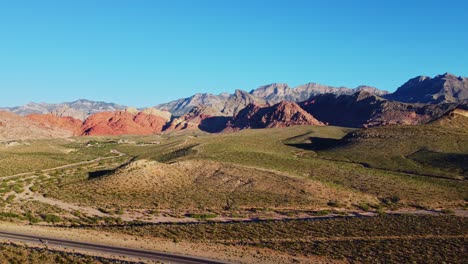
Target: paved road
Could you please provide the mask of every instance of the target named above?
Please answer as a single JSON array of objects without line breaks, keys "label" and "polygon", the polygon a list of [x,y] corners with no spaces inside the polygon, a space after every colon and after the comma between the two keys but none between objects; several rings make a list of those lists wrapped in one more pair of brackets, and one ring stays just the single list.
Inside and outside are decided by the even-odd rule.
[{"label": "paved road", "polygon": [[154,251],[119,247],[82,242],[52,238],[30,235],[6,232],[0,231],[0,239],[29,244],[44,244],[48,246],[60,247],[70,249],[80,250],[88,252],[94,252],[106,254],[110,254],[116,256],[124,256],[130,258],[135,258],[147,260],[158,261],[166,263],[183,264],[199,264],[203,263],[212,264],[223,264],[228,262],[218,261],[202,258]]}]

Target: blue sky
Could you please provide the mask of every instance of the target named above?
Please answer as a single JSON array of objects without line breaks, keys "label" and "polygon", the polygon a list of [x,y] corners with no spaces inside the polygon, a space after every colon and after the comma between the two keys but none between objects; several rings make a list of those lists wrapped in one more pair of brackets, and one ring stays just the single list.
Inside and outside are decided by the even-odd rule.
[{"label": "blue sky", "polygon": [[80,98],[109,101],[136,106],[149,106],[201,92],[219,93],[224,91],[231,92],[237,88],[249,90],[268,83],[283,82],[294,86],[309,82],[352,87],[365,84],[392,91],[408,79],[418,75],[433,75],[449,72],[468,77],[468,1],[348,0],[301,1],[223,0],[214,1],[198,0],[147,0],[78,0],[44,0],[38,1],[0,0],[0,106],[12,106],[34,101],[56,102],[71,101]]}]

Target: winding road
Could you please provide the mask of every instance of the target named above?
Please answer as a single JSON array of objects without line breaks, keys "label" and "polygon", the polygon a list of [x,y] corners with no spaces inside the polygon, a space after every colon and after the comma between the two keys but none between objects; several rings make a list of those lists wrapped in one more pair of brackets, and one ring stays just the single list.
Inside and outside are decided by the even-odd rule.
[{"label": "winding road", "polygon": [[157,261],[165,263],[184,264],[199,264],[203,263],[212,264],[224,264],[228,262],[217,261],[205,258],[188,256],[184,255],[140,249],[126,248],[106,245],[81,242],[77,241],[60,239],[38,236],[0,231],[0,240],[16,242],[20,242],[28,244],[32,244],[57,247],[82,251],[113,255],[114,256],[119,256],[134,259]]}]

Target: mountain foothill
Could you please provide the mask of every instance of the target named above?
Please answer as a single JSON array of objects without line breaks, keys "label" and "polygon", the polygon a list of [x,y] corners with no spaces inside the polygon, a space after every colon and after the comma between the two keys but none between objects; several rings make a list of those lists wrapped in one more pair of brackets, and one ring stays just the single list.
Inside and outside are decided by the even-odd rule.
[{"label": "mountain foothill", "polygon": [[233,94],[225,93],[217,95],[203,93],[147,108],[139,109],[113,103],[99,102],[81,99],[73,102],[57,104],[31,103],[21,106],[0,109],[0,140],[34,139],[79,136],[132,135],[149,135],[183,130],[198,129],[211,133],[230,132],[245,129],[256,129],[304,125],[313,126],[337,126],[357,128],[364,128],[394,125],[416,125],[430,123],[442,117],[456,114],[466,117],[468,112],[468,78],[446,73],[435,77],[419,76],[409,80],[391,93],[369,86],[363,85],[355,88],[333,87],[314,83],[310,83],[291,88],[287,84],[275,83],[262,86],[249,92],[237,89]]}]

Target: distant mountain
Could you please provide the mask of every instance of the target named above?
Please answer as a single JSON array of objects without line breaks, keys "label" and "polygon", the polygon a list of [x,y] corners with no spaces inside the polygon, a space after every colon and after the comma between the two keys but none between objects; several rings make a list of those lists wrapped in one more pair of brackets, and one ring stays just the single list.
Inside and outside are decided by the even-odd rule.
[{"label": "distant mountain", "polygon": [[70,116],[82,120],[86,119],[90,115],[98,112],[107,111],[114,111],[124,109],[127,107],[125,106],[113,103],[109,103],[97,101],[93,101],[82,99],[71,102],[67,102],[58,104],[38,103],[32,102],[22,106],[3,108],[0,109],[24,116],[32,114],[46,114],[51,113],[58,116]]},{"label": "distant mountain", "polygon": [[414,125],[426,123],[442,116],[449,111],[457,107],[460,103],[422,104],[412,104],[393,101],[371,94],[367,92],[362,91],[351,95],[339,95],[327,94],[319,95],[307,101],[300,103],[300,106],[320,120],[331,125],[351,127],[370,127],[399,124],[402,125]]},{"label": "distant mountain", "polygon": [[248,93],[241,90],[236,90],[234,94],[223,93],[219,95],[207,94],[196,94],[190,97],[177,100],[155,106],[156,108],[168,111],[177,116],[181,116],[188,113],[194,106],[208,106],[216,109],[226,116],[234,116],[242,109],[251,103],[262,104],[276,104],[282,101],[300,102],[307,100],[315,95],[328,93],[341,95],[345,94],[349,95],[361,91],[366,91],[378,95],[384,95],[388,92],[379,90],[376,88],[368,86],[360,86],[353,89],[342,87],[335,87],[322,85],[314,83],[310,83],[293,88],[291,88],[286,84],[273,83],[268,85],[262,86]]},{"label": "distant mountain", "polygon": [[155,108],[168,111],[177,116],[182,116],[190,112],[194,106],[203,106],[210,107],[218,110],[223,116],[233,116],[250,103],[263,102],[263,100],[259,98],[255,98],[247,92],[240,90],[236,90],[234,94],[223,93],[219,95],[215,95],[206,93],[200,94],[196,94],[190,97],[177,100],[155,106]]},{"label": "distant mountain", "polygon": [[305,84],[291,89],[287,84],[281,84],[275,83],[269,85],[263,86],[251,91],[250,94],[258,98],[261,98],[270,104],[275,104],[281,101],[301,102],[309,99],[314,96],[322,94],[350,95],[357,92],[364,91],[381,96],[387,94],[388,92],[380,90],[374,87],[366,86],[360,86],[354,89],[343,87],[335,87],[312,83]]},{"label": "distant mountain", "polygon": [[[15,115],[3,114],[3,130],[3,138],[14,138],[16,130],[18,138],[28,138],[61,137],[67,135],[111,135],[134,134],[152,134],[168,131],[191,129],[200,129],[207,132],[216,132],[254,128],[284,127],[298,125],[331,125],[351,127],[371,127],[397,124],[404,125],[414,125],[427,123],[440,118],[457,109],[468,109],[468,79],[446,73],[433,78],[421,76],[411,79],[391,94],[369,86],[362,86],[352,89],[344,87],[334,87],[311,83],[291,88],[287,84],[275,83],[263,86],[249,92],[237,90],[232,94],[224,93],[218,95],[208,94],[198,94],[142,110],[112,103],[83,100],[60,104],[32,103],[20,107],[5,108],[10,112],[27,116],[19,119],[17,126],[13,122]],[[26,134],[20,132],[23,127]]]},{"label": "distant mountain", "polygon": [[395,91],[394,93],[386,95],[385,98],[401,102],[416,103],[430,103],[453,102],[462,101],[460,100],[468,99],[468,78],[462,77],[458,77],[450,73],[446,73],[442,75],[438,75],[433,78],[425,76],[419,76],[409,80]]},{"label": "distant mountain", "polygon": [[300,107],[297,103],[285,101],[282,101],[272,106],[264,106],[256,104],[250,104],[236,115],[227,125],[227,130],[237,130],[251,128],[262,128],[285,127],[300,125],[311,125],[320,126],[325,125],[319,121]]},{"label": "distant mountain", "polygon": [[73,132],[53,126],[44,126],[40,123],[29,119],[25,117],[17,115],[13,113],[4,111],[0,111],[0,141],[21,140],[34,139],[57,138],[61,138],[73,136]]},{"label": "distant mountain", "polygon": [[68,131],[74,136],[78,136],[81,135],[82,120],[77,119],[70,116],[57,116],[53,114],[49,113],[50,114],[35,114],[27,115],[26,118],[35,122],[44,128],[56,128]]}]

